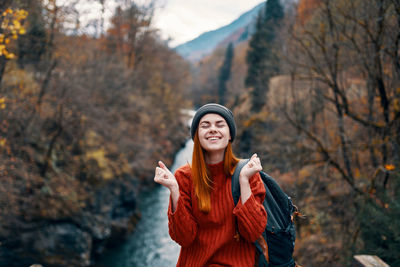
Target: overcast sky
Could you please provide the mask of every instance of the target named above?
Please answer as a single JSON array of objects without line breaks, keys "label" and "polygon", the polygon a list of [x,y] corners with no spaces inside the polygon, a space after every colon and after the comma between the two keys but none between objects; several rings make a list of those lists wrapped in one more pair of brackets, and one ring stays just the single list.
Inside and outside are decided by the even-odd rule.
[{"label": "overcast sky", "polygon": [[172,39],[170,44],[172,47],[193,39],[204,32],[217,29],[228,24],[237,18],[242,14],[251,9],[261,2],[265,2],[265,0],[159,0],[154,19],[154,25],[161,30],[163,37]]},{"label": "overcast sky", "polygon": [[[160,29],[161,36],[165,39],[171,38],[170,46],[173,47],[195,38],[204,32],[217,29],[230,23],[241,15],[265,0],[155,0],[155,12],[153,20],[153,26]],[[100,1],[90,0],[81,0],[77,7],[79,11],[81,24],[88,26],[83,30],[90,34],[96,34],[98,30],[90,26],[90,22],[99,19],[99,14],[101,14],[101,8]],[[112,16],[118,4],[126,2],[122,0],[106,0],[105,18],[108,19]],[[147,5],[151,0],[135,0],[135,3]],[[59,0],[60,3],[70,3],[71,0]],[[74,20],[69,26],[74,27]],[[106,27],[110,24],[106,21],[105,25]]]}]

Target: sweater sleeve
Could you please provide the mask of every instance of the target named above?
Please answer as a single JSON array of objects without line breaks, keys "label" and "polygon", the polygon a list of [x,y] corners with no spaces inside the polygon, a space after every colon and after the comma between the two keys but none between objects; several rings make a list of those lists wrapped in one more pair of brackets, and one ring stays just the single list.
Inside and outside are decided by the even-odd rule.
[{"label": "sweater sleeve", "polygon": [[264,200],[265,196],[265,189],[259,173],[250,178],[250,185],[252,193],[249,199],[243,204],[240,198],[237,204],[233,211],[234,214],[237,218],[238,229],[241,236],[247,240],[251,242],[255,242],[263,232],[267,224],[267,214],[262,204]]},{"label": "sweater sleeve", "polygon": [[170,199],[168,211],[168,221],[169,233],[172,239],[176,241],[180,245],[183,247],[188,246],[192,243],[196,236],[198,227],[197,223],[194,218],[192,212],[191,200],[190,179],[182,170],[178,169],[175,174],[177,180],[179,185],[179,192],[180,194],[175,212],[172,212],[171,199]]}]

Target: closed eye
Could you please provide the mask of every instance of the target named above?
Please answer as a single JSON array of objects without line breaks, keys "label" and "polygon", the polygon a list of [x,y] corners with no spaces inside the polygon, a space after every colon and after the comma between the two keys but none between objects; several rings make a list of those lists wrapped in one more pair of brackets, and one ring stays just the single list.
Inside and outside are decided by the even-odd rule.
[{"label": "closed eye", "polygon": [[226,126],[226,123],[224,121],[220,121],[216,123],[217,127],[222,127]]},{"label": "closed eye", "polygon": [[202,122],[200,125],[201,128],[206,128],[210,126],[210,123],[208,122]]},{"label": "closed eye", "polygon": [[[227,125],[225,121],[223,120],[219,121],[216,121],[215,124],[216,127],[221,128],[225,127]],[[209,128],[212,124],[213,123],[206,121],[204,121],[199,124],[199,127],[204,128]]]}]

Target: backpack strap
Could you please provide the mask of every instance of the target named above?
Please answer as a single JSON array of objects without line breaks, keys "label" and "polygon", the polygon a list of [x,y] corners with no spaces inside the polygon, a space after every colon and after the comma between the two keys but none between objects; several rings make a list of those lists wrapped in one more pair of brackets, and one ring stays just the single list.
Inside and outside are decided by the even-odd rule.
[{"label": "backpack strap", "polygon": [[[231,179],[231,190],[234,203],[234,206],[236,206],[239,200],[241,194],[240,191],[239,177],[241,169],[246,165],[249,160],[250,159],[241,159],[237,164],[234,172]],[[235,227],[236,229],[234,237],[235,240],[238,241],[240,240],[240,235],[238,231],[238,229],[237,220],[235,216]]]},{"label": "backpack strap", "polygon": [[[269,258],[268,245],[263,235],[260,235],[259,239],[254,243],[256,248],[256,260],[257,266],[268,266],[269,264]],[[232,176],[231,184],[232,190],[232,196],[234,201],[234,205],[236,206],[239,200],[240,196],[240,190],[239,177],[241,170],[249,161],[249,159],[241,159],[237,164],[233,175]],[[236,218],[235,220],[236,228],[236,232],[235,236],[239,237],[238,228]]]},{"label": "backpack strap", "polygon": [[232,192],[232,196],[234,201],[234,205],[236,206],[239,200],[240,196],[240,192],[239,177],[241,169],[246,165],[249,160],[250,159],[241,159],[237,164],[234,172],[232,176],[231,184]]}]

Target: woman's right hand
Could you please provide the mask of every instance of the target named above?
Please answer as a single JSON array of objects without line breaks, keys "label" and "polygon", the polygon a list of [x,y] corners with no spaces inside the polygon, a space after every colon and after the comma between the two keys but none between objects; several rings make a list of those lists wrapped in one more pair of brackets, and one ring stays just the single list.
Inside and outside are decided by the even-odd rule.
[{"label": "woman's right hand", "polygon": [[159,161],[158,163],[160,167],[156,167],[155,172],[154,181],[166,187],[171,191],[179,190],[179,186],[175,177],[172,173],[165,165],[163,162]]},{"label": "woman's right hand", "polygon": [[160,167],[156,167],[154,179],[154,181],[166,187],[170,190],[171,198],[171,206],[172,212],[176,212],[175,211],[177,207],[178,201],[180,195],[179,190],[179,186],[177,181],[175,177],[172,173],[165,165],[163,162],[159,161],[158,163]]}]

